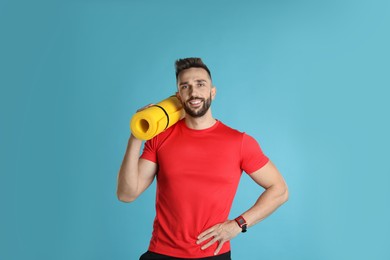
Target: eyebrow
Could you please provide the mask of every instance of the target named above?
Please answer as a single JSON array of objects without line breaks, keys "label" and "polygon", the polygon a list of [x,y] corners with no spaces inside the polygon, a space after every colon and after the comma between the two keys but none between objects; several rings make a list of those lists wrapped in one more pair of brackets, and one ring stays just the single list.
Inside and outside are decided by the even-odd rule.
[{"label": "eyebrow", "polygon": [[[207,81],[203,79],[199,79],[197,80],[193,80],[198,83],[204,82],[208,82]],[[190,82],[187,81],[185,82],[183,82],[179,84],[179,86],[188,84]]]}]

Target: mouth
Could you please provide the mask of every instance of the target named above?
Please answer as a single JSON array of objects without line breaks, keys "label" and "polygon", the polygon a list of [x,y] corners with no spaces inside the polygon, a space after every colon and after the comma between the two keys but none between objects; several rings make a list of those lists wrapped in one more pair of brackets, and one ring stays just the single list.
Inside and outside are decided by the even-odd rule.
[{"label": "mouth", "polygon": [[189,101],[188,102],[190,106],[195,108],[201,106],[201,105],[203,101],[202,99],[193,99]]}]

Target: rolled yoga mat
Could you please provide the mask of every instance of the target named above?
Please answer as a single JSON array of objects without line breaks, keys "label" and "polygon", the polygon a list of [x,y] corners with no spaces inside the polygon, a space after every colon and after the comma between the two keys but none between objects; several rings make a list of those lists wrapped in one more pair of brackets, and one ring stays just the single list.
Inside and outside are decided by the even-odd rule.
[{"label": "rolled yoga mat", "polygon": [[164,100],[133,115],[130,124],[131,131],[136,138],[144,140],[148,140],[152,138],[162,132],[166,129],[178,122],[184,112],[183,111],[181,103],[176,96],[172,96]]}]

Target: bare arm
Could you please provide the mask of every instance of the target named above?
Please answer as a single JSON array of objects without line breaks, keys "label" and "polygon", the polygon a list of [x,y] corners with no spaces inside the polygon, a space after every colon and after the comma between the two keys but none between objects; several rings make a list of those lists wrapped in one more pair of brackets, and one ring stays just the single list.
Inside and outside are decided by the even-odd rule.
[{"label": "bare arm", "polygon": [[[288,188],[282,176],[272,162],[268,162],[265,166],[250,175],[250,176],[254,181],[265,189],[256,202],[251,208],[244,213],[242,215],[247,222],[248,227],[252,226],[264,219],[272,213],[288,199]],[[218,241],[219,244],[215,252],[216,255],[222,247],[223,244],[238,235],[242,230],[234,220],[229,220],[227,221],[216,225],[208,229],[199,235],[197,243],[202,245],[201,249],[205,249]],[[212,238],[207,244],[203,245],[201,244],[210,238]]]},{"label": "bare arm", "polygon": [[248,227],[252,226],[256,224],[264,219],[277,209],[281,205],[288,200],[288,189],[286,184],[282,176],[277,169],[274,164],[270,161],[263,167],[259,170],[249,175],[258,185],[262,186],[265,190],[260,196],[254,205],[254,206],[244,213],[242,215],[248,223]]},{"label": "bare arm", "polygon": [[127,202],[131,202],[135,200],[140,194],[148,188],[153,181],[157,169],[157,165],[150,161],[143,159],[139,158],[140,154],[140,150],[142,145],[142,140],[140,140],[131,135],[129,139],[127,149],[121,166],[118,175],[117,196],[120,201]]}]

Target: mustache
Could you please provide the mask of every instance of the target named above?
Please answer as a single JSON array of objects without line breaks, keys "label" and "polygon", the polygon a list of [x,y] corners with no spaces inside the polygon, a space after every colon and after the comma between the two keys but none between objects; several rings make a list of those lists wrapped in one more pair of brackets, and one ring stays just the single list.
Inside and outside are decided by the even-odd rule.
[{"label": "mustache", "polygon": [[190,98],[186,100],[186,102],[190,102],[190,101],[198,99],[204,101],[205,99],[204,98],[196,97],[193,96],[191,97]]}]

